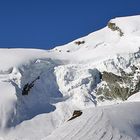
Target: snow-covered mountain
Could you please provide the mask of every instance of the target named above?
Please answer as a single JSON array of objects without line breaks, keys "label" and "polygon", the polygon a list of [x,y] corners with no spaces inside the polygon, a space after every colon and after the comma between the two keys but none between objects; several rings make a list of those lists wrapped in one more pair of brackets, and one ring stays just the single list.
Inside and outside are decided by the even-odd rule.
[{"label": "snow-covered mountain", "polygon": [[0,131],[0,140],[71,140],[130,140],[140,140],[140,114],[139,109],[140,105],[139,101],[140,101],[140,47],[140,15],[136,16],[116,18],[109,21],[106,27],[65,45],[57,47],[51,50],[21,49],[0,49]]}]

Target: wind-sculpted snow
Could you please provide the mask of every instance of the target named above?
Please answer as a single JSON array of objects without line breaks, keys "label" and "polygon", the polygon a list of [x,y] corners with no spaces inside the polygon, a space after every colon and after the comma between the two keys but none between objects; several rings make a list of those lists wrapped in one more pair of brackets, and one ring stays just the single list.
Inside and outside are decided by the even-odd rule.
[{"label": "wind-sculpted snow", "polygon": [[[140,70],[140,25],[140,16],[132,16],[134,17],[117,18],[110,21],[112,24],[100,30],[62,46],[57,47],[51,50],[19,49],[0,49],[0,130],[0,139],[5,140],[47,140],[51,139],[70,140],[68,139],[79,140],[130,140],[136,140],[140,139],[140,122],[139,103]],[[108,100],[105,96],[104,100],[98,100],[97,91],[98,88],[102,89],[106,86],[108,88],[107,81],[110,86],[109,93],[112,100]],[[125,95],[124,101],[116,95],[116,87],[119,87],[119,94],[123,87],[128,89],[125,91]],[[82,112],[79,116],[71,120],[73,112],[77,110]],[[131,89],[131,94],[128,94],[129,89]],[[115,81],[110,78],[116,77]],[[126,102],[136,102],[134,103],[124,103]],[[114,29],[110,28],[114,25]],[[102,95],[100,91],[98,95]],[[108,104],[111,106],[103,106]],[[122,92],[120,95],[124,95]],[[117,80],[118,78],[122,81]]]},{"label": "wind-sculpted snow", "polygon": [[139,124],[140,120],[139,115],[140,117],[140,113],[137,109],[139,108],[140,103],[127,103],[123,104],[117,105],[112,106],[100,107],[83,110],[83,115],[78,118],[75,119],[65,123],[54,131],[49,136],[42,140],[93,140],[91,139],[100,140],[139,140],[140,133],[140,128]]}]

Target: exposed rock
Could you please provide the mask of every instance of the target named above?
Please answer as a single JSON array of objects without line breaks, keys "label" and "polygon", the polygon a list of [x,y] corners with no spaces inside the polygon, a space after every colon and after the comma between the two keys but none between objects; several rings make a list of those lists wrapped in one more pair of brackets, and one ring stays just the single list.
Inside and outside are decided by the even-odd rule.
[{"label": "exposed rock", "polygon": [[135,70],[138,70],[138,68],[134,65],[130,66],[131,69],[133,74],[137,71]]},{"label": "exposed rock", "polygon": [[120,99],[121,100],[127,100],[128,97],[134,94],[140,90],[140,75],[137,74],[138,68],[135,66],[133,66],[133,70],[132,72],[128,74],[123,71],[123,75],[122,73],[121,76],[116,75],[110,72],[108,72],[104,71],[102,74],[102,81],[96,89],[97,100],[103,101],[106,100]]},{"label": "exposed rock", "polygon": [[76,41],[75,43],[76,45],[80,45],[85,43],[85,41]]},{"label": "exposed rock", "polygon": [[108,82],[109,83],[122,82],[123,82],[123,81],[122,77],[114,74],[113,73],[104,71],[102,75],[102,80]]},{"label": "exposed rock", "polygon": [[117,26],[116,25],[115,23],[109,22],[108,23],[108,28],[109,28],[113,31],[118,31],[121,37],[122,36],[124,35],[124,34],[121,29]]},{"label": "exposed rock", "polygon": [[36,81],[37,80],[41,77],[38,76],[35,80],[30,83],[25,84],[22,91],[22,95],[28,95],[31,89],[34,85],[34,84]]},{"label": "exposed rock", "polygon": [[69,121],[74,119],[82,115],[82,111],[80,110],[75,110],[73,113],[72,117],[67,121]]}]

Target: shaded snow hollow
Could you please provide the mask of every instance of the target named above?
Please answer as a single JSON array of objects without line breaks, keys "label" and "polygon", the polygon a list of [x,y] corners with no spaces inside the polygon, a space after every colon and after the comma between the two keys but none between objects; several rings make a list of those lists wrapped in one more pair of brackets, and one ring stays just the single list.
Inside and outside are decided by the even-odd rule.
[{"label": "shaded snow hollow", "polygon": [[[133,103],[126,102],[119,104],[120,100],[107,101],[98,103],[96,99],[95,89],[101,81],[101,77],[100,72],[107,71],[120,75],[120,68],[124,70],[127,73],[131,71],[130,66],[131,64],[139,65],[140,59],[140,16],[133,16],[131,17],[116,18],[109,21],[119,27],[124,34],[121,37],[117,30],[114,31],[107,27],[83,37],[63,46],[57,47],[51,50],[21,49],[0,49],[0,119],[0,139],[5,140],[54,140],[58,139],[63,140],[67,140],[71,139],[76,140],[89,140],[93,139],[98,140],[140,140],[140,114],[139,109],[140,103],[137,99],[139,92],[128,99]],[[82,110],[82,115],[70,121],[68,121],[72,116],[74,110]],[[26,84],[30,84],[33,83],[27,95],[22,95],[24,89]]]}]

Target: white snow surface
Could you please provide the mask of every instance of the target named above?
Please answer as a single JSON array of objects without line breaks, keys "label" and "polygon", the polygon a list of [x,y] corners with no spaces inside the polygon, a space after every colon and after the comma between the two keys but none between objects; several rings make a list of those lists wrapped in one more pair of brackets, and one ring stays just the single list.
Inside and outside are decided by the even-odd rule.
[{"label": "white snow surface", "polygon": [[137,93],[131,96],[127,99],[129,102],[139,102],[140,100],[140,92]]},{"label": "white snow surface", "polygon": [[[112,103],[106,102],[98,104],[94,90],[98,83],[100,83],[100,71],[106,71],[115,73],[119,75],[119,70],[120,68],[127,72],[131,72],[129,66],[134,64],[139,66],[140,60],[140,15],[135,16],[116,18],[110,21],[114,23],[123,31],[124,35],[120,37],[118,31],[113,31],[107,27],[83,37],[65,45],[57,47],[51,50],[23,49],[0,49],[0,128],[0,140],[67,140],[71,139],[76,140],[130,140],[140,140],[140,114],[139,109],[140,105],[139,101],[139,93],[129,98],[127,102],[122,103],[115,101]],[[72,115],[74,110],[79,110],[79,109],[83,111],[82,115],[73,120],[69,121],[68,120]],[[33,86],[27,95],[22,95],[23,88],[27,83],[29,84],[33,82]],[[80,44],[76,44],[77,41],[84,42]]]},{"label": "white snow surface", "polygon": [[139,125],[140,117],[139,119],[140,113],[139,111],[138,111],[140,103],[124,103],[124,104],[109,106],[93,108],[91,108],[83,110],[83,115],[76,119],[66,122],[54,131],[49,136],[42,140],[56,140],[54,139],[61,140],[66,140],[64,139],[71,140],[81,140],[81,139],[85,140],[89,140],[93,139],[98,140],[129,140],[133,139],[135,140],[139,140],[140,132]]}]

